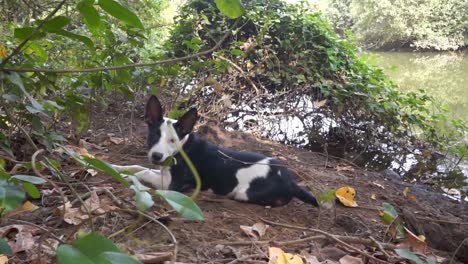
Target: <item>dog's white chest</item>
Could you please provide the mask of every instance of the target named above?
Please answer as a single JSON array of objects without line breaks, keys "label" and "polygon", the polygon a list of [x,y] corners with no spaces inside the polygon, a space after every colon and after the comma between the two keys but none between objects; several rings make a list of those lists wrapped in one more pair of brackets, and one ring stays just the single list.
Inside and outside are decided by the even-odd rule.
[{"label": "dog's white chest", "polygon": [[266,178],[270,171],[270,167],[269,163],[271,158],[266,158],[255,163],[248,167],[239,169],[236,173],[236,177],[238,181],[238,185],[228,194],[228,197],[240,201],[248,201],[247,192],[250,187],[252,181],[258,178]]}]

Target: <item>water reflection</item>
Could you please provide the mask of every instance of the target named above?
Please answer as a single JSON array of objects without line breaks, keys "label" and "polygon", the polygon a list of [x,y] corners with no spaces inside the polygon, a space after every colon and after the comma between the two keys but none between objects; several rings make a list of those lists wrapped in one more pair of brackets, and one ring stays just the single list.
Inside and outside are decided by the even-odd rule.
[{"label": "water reflection", "polygon": [[437,52],[426,52],[422,53],[410,52],[368,52],[375,58],[373,63],[383,67],[386,74],[404,91],[415,91],[421,88],[427,90],[428,94],[434,96],[438,102],[448,106],[454,117],[462,118],[468,122],[468,52],[445,52],[441,53]]}]

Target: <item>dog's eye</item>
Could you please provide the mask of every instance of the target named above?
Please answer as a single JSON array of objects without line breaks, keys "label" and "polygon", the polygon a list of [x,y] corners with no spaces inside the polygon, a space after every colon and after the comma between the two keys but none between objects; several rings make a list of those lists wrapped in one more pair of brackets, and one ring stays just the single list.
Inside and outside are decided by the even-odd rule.
[{"label": "dog's eye", "polygon": [[175,143],[175,139],[170,139],[171,144],[172,143]]}]

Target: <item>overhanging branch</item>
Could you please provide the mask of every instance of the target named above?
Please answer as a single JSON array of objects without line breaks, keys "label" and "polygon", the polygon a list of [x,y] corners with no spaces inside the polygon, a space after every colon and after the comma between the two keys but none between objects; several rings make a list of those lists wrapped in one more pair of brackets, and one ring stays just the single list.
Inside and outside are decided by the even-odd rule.
[{"label": "overhanging branch", "polygon": [[116,66],[102,67],[89,68],[79,69],[64,69],[60,70],[58,69],[36,68],[1,68],[0,71],[21,72],[31,72],[54,73],[58,74],[77,73],[96,72],[101,71],[122,70],[139,67],[145,67],[157,65],[162,64],[169,64],[192,59],[198,57],[209,54],[219,49],[222,44],[228,37],[231,33],[233,28],[237,25],[237,20],[233,25],[213,47],[207,50],[193,54],[182,57],[151,62],[145,63],[139,63],[123,65]]}]

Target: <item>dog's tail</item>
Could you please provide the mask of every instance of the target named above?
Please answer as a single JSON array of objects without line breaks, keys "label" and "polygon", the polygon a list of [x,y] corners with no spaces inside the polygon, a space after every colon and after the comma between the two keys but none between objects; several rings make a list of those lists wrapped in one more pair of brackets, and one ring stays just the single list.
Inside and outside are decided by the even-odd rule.
[{"label": "dog's tail", "polygon": [[313,205],[317,207],[319,206],[317,201],[315,197],[310,193],[305,190],[299,186],[295,184],[294,185],[294,196],[299,199],[306,203],[312,204]]}]

